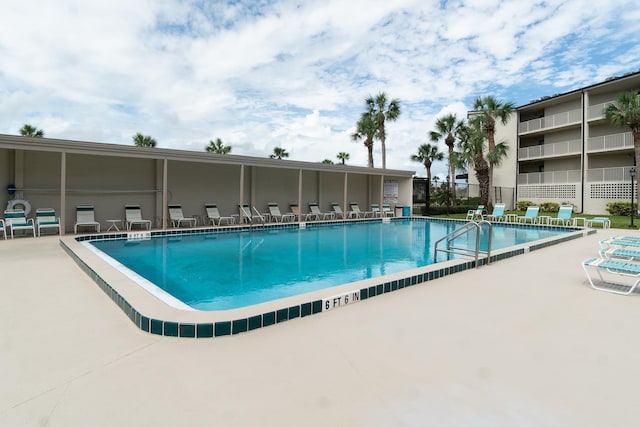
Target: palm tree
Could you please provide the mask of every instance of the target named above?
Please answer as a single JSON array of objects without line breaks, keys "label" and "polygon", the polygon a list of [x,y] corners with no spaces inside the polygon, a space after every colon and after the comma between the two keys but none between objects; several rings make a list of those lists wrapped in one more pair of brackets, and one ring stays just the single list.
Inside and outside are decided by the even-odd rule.
[{"label": "palm tree", "polygon": [[458,120],[456,114],[448,114],[436,120],[435,127],[436,131],[431,131],[429,135],[432,142],[437,142],[442,139],[443,139],[448,148],[449,155],[448,160],[448,172],[450,188],[449,189],[451,196],[454,201],[458,199],[456,197],[455,174],[455,168],[453,160],[454,155],[453,154],[458,130],[463,124],[462,120]]},{"label": "palm tree", "polygon": [[232,147],[230,146],[225,146],[220,138],[216,138],[215,142],[211,140],[209,141],[209,145],[205,147],[205,151],[208,152],[218,154],[227,154],[231,152]]},{"label": "palm tree", "polygon": [[368,109],[368,113],[371,115],[377,124],[378,130],[378,137],[381,141],[382,159],[382,168],[386,169],[386,143],[385,121],[396,121],[400,114],[400,103],[398,99],[394,99],[388,102],[387,100],[387,96],[384,92],[380,92],[375,98],[371,96],[365,100]]},{"label": "palm tree", "polygon": [[40,138],[44,137],[44,131],[28,124],[24,124],[22,128],[19,131],[21,136],[36,137]]},{"label": "palm tree", "polygon": [[140,133],[136,133],[132,138],[136,147],[155,147],[157,143],[155,139],[154,140],[151,136],[147,136]]},{"label": "palm tree", "polygon": [[274,150],[273,154],[270,155],[270,158],[275,159],[280,159],[289,157],[289,153],[286,152],[286,149],[279,147],[275,147]]},{"label": "palm tree", "polygon": [[374,167],[373,150],[374,139],[379,135],[379,130],[377,124],[371,115],[365,112],[361,116],[360,120],[356,123],[356,131],[351,135],[351,139],[357,142],[364,138],[364,144],[367,148],[368,152],[368,167],[372,168]]},{"label": "palm tree", "polygon": [[478,117],[474,117],[469,122],[469,126],[461,126],[458,133],[458,151],[454,153],[454,163],[456,167],[468,169],[472,167],[479,185],[481,204],[487,206],[489,203],[491,184],[490,175],[491,165],[499,166],[507,154],[508,148],[505,142],[501,142],[495,145],[493,153],[485,152],[485,134],[482,128],[482,120]]},{"label": "palm tree", "polygon": [[436,145],[427,144],[423,144],[418,147],[418,153],[411,155],[410,159],[413,161],[422,163],[426,170],[427,180],[430,184],[431,181],[431,167],[434,161],[442,161],[444,157],[444,153],[440,152]]},{"label": "palm tree", "polygon": [[[634,166],[640,165],[640,91],[631,91],[620,95],[615,103],[606,106],[605,115],[608,121],[614,125],[619,126],[627,126],[631,129],[634,145]],[[637,198],[640,193],[640,178],[636,183],[636,206],[637,204]]]},{"label": "palm tree", "polygon": [[347,159],[348,161],[350,157],[349,153],[344,152],[340,152],[337,154],[337,158],[342,161],[342,165],[345,165],[345,162]]},{"label": "palm tree", "polygon": [[325,159],[320,163],[325,164],[333,164],[335,163],[331,160],[329,159]]},{"label": "palm tree", "polygon": [[[495,130],[496,120],[500,120],[502,125],[506,125],[512,114],[515,109],[515,104],[511,102],[504,102],[498,101],[494,96],[488,96],[484,97],[478,97],[475,101],[473,106],[475,117],[479,120],[480,128],[488,141],[488,152],[487,159],[489,162],[489,197],[486,204],[487,209],[491,211],[494,203],[493,180],[493,169],[497,164],[494,162],[498,156],[495,153],[496,148],[495,135]],[[502,157],[497,160],[501,161]]]}]

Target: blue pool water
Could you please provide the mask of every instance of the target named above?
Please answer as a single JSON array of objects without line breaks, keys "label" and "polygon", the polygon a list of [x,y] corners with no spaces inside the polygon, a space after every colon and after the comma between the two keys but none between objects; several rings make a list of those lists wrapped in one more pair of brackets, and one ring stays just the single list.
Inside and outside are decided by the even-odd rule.
[{"label": "blue pool water", "polygon": [[[114,240],[91,241],[93,246],[187,305],[197,310],[222,310],[242,307],[433,264],[434,242],[461,225],[458,221],[400,220],[385,224],[379,221],[316,226],[304,229],[292,228],[262,229],[238,232],[198,234],[158,237],[140,241]],[[522,227],[505,224],[493,226],[492,250],[566,233],[560,228]],[[481,247],[486,251],[486,236],[483,236]],[[456,246],[464,245],[464,240],[456,240]]]}]

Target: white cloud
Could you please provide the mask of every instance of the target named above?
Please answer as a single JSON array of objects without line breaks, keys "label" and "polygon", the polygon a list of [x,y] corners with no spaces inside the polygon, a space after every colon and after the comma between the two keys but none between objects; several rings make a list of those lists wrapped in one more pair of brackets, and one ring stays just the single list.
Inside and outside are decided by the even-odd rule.
[{"label": "white cloud", "polygon": [[[0,21],[0,132],[14,134],[26,122],[44,129],[47,136],[131,144],[131,135],[139,131],[157,138],[159,146],[203,151],[209,140],[219,137],[233,148],[233,154],[268,156],[276,145],[286,148],[295,160],[321,161],[345,150],[351,154],[348,164],[366,165],[366,148],[349,139],[363,107],[364,97],[382,91],[401,101],[402,115],[397,122],[388,124],[387,164],[389,168],[414,170],[424,175],[423,166],[408,160],[420,144],[428,142],[427,135],[438,116],[452,111],[462,118],[476,96],[490,94],[522,104],[539,97],[602,81],[606,77],[638,69],[640,36],[635,29],[639,13],[633,1],[595,2],[588,0],[554,0],[527,2],[514,0],[434,1],[339,0],[298,2],[292,0],[221,2],[185,2],[177,0],[59,0],[55,2],[39,1],[4,3]],[[445,173],[445,164],[435,164],[434,173]],[[376,143],[375,162],[380,166],[380,151]]]}]

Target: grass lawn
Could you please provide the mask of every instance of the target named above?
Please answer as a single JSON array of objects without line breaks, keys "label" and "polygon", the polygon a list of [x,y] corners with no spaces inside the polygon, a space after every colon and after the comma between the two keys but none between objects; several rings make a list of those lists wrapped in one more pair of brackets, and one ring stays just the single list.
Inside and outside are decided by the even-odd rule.
[{"label": "grass lawn", "polygon": [[[594,217],[603,217],[608,218],[611,222],[611,228],[630,229],[631,219],[629,216],[594,215],[586,214],[575,214],[572,216],[577,217],[590,219]],[[466,219],[466,213],[458,213],[460,214],[438,215],[431,215],[435,217],[457,219]],[[507,211],[506,214],[515,214],[520,216],[524,216],[525,212],[523,211]],[[640,218],[633,218],[635,229],[640,225]],[[555,217],[557,213],[551,213],[549,216]],[[540,216],[549,214],[545,212],[540,214]]]}]

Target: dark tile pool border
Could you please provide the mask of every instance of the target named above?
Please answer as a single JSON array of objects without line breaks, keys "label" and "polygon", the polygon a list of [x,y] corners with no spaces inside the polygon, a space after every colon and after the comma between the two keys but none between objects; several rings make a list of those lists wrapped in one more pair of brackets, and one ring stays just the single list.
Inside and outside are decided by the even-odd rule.
[{"label": "dark tile pool border", "polygon": [[[60,244],[65,251],[80,267],[127,316],[142,331],[161,336],[184,338],[212,338],[234,335],[270,326],[293,319],[305,317],[323,312],[322,299],[317,299],[251,316],[212,322],[181,322],[152,318],[142,313],[134,307],[115,289],[88,265],[61,239]],[[421,284],[476,267],[475,260],[461,260],[457,264],[397,279],[389,280],[382,277],[380,283],[360,289],[360,297],[361,301],[408,287]],[[578,228],[556,227],[550,226],[546,228],[559,228],[566,230],[582,231],[582,233],[572,233],[548,241],[533,243],[528,247],[521,245],[491,256],[489,261],[494,262],[564,242],[595,233],[597,231]],[[233,233],[251,230],[253,226],[238,226],[240,227],[183,229],[150,231],[152,236],[166,236],[192,234]],[[93,240],[126,239],[128,233],[112,233],[79,236],[74,239],[78,242]],[[392,221],[460,221],[447,219],[421,218],[393,218]],[[343,220],[306,223],[307,228],[318,227],[336,224],[344,224]],[[298,223],[260,226],[278,228],[300,228]],[[539,228],[539,225],[518,225],[524,228]],[[487,259],[479,259],[480,266],[486,265]],[[367,221],[380,221],[380,219],[370,219]]]}]

